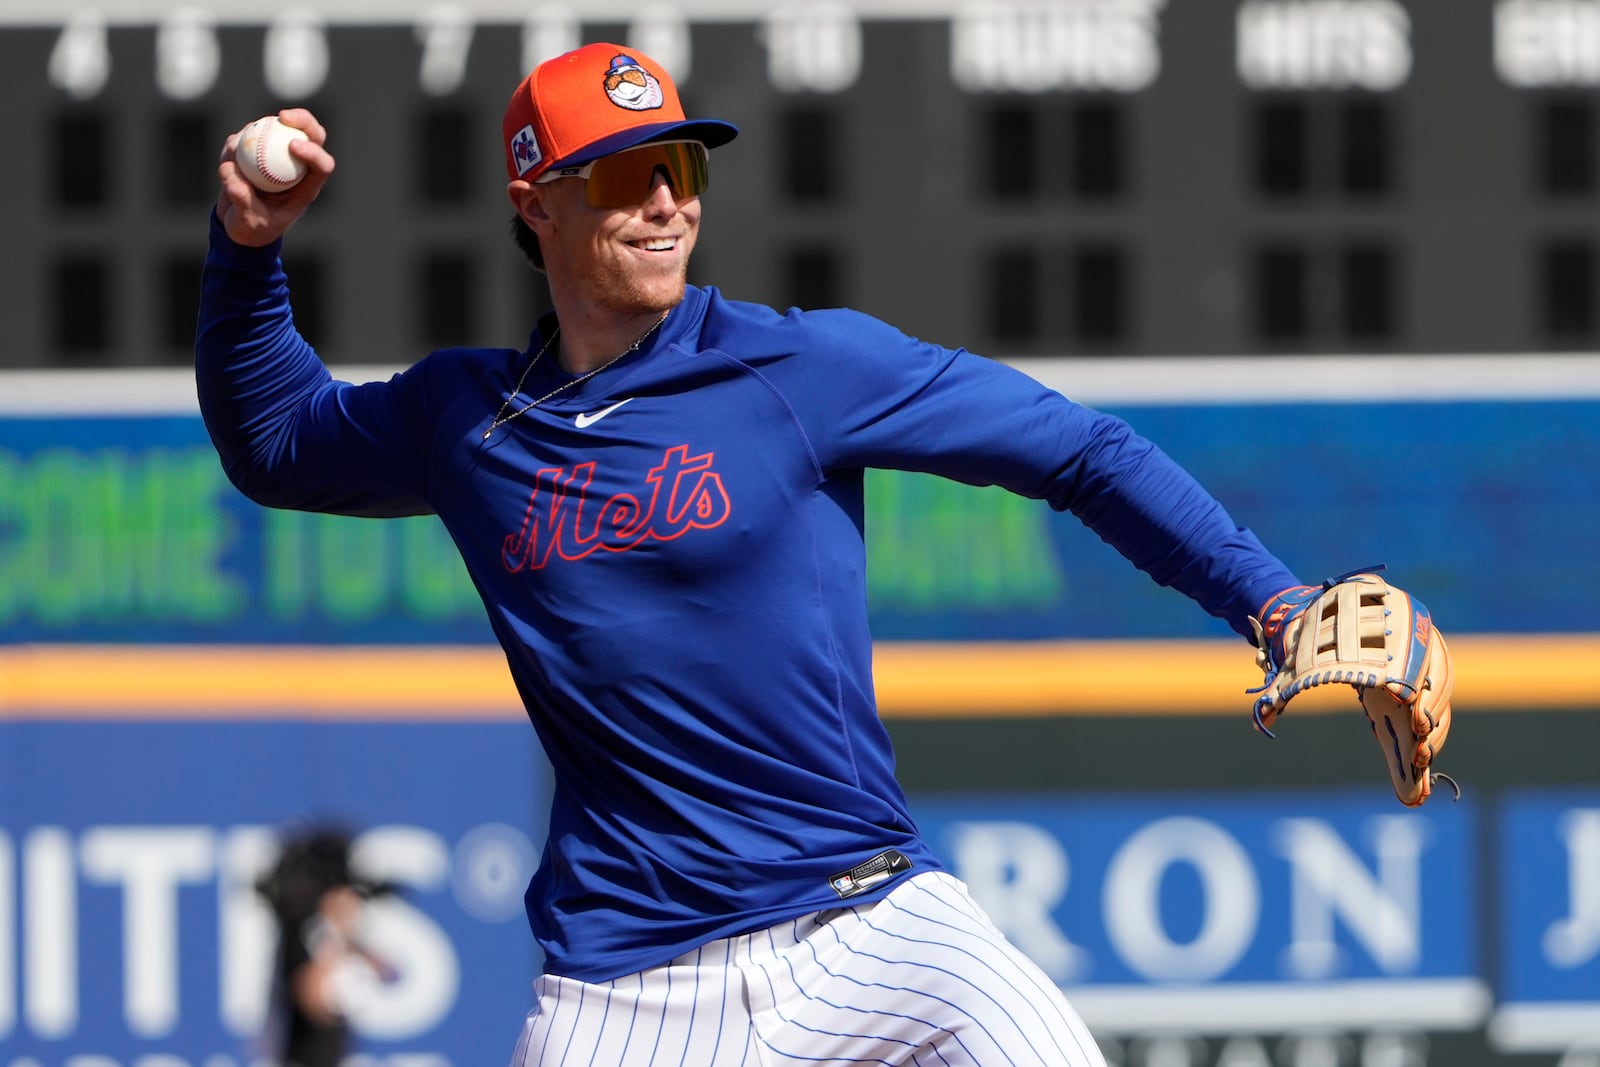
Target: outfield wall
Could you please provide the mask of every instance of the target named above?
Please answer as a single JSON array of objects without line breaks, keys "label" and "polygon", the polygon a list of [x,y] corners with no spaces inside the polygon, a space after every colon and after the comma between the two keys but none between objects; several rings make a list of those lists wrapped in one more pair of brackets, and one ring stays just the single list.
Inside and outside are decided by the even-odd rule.
[{"label": "outfield wall", "polygon": [[[1307,580],[1377,561],[1426,600],[1456,651],[1458,726],[1443,764],[1466,783],[1463,801],[1400,809],[1348,694],[1308,693],[1273,743],[1249,732],[1245,688],[1257,681],[1248,648],[1182,598],[1154,586],[1068,517],[1002,493],[878,471],[869,480],[870,590],[881,698],[918,816],[939,851],[1079,1004],[1119,1064],[1600,1065],[1600,933],[1600,571],[1593,536],[1600,514],[1600,359],[1528,357],[1448,360],[1039,362],[1025,368],[1070,395],[1121,414],[1178,458]],[[0,376],[0,1067],[230,1067],[254,1058],[270,933],[248,887],[282,826],[329,814],[362,826],[364,855],[407,890],[382,919],[403,976],[359,1023],[363,1050],[393,1067],[496,1063],[507,1054],[537,960],[519,914],[521,886],[539,848],[547,777],[472,594],[445,538],[428,520],[373,521],[266,512],[241,499],[222,478],[182,373]],[[1350,392],[1406,394],[1407,402],[1344,399]]]}]

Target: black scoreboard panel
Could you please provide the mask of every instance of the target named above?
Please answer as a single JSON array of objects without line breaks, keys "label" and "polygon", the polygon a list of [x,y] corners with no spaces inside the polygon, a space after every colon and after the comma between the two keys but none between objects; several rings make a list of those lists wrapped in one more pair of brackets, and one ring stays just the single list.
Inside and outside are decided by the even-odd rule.
[{"label": "black scoreboard panel", "polygon": [[[554,24],[581,41],[664,42],[690,111],[737,122],[743,135],[716,155],[693,280],[772,305],[854,305],[926,338],[996,356],[1592,351],[1600,347],[1600,157],[1600,5],[1593,0],[1068,0],[1016,3],[705,4],[685,2],[643,25],[608,15]],[[301,327],[331,362],[403,363],[448,343],[520,344],[546,297],[509,242],[498,124],[504,102],[541,38],[497,3],[426,9],[328,1],[317,20],[289,24],[221,2],[143,19],[100,21],[88,5],[0,2],[0,82],[6,89],[12,141],[0,182],[6,220],[0,366],[125,366],[186,362],[218,148],[229,130],[286,103],[308,103],[328,125],[339,172],[286,249]]]}]

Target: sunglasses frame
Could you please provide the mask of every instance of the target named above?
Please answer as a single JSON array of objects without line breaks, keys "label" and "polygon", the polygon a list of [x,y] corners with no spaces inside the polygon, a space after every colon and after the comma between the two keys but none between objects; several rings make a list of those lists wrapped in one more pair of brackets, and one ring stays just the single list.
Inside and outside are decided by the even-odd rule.
[{"label": "sunglasses frame", "polygon": [[[652,142],[640,145],[601,157],[579,166],[553,168],[535,179],[535,184],[543,184],[570,177],[588,180],[596,166],[628,154],[671,145],[692,145],[698,148],[702,167],[706,176],[705,184],[699,189],[687,194],[680,193],[675,183],[670,183],[674,194],[679,200],[698,196],[709,187],[709,151],[703,142],[693,139],[678,139]],[[591,184],[585,189],[585,199],[591,206],[601,208],[617,208],[629,206],[633,201],[621,203],[595,203],[590,197],[595,185]],[[647,187],[639,195],[638,202],[642,202],[650,195]],[[651,177],[652,184],[656,168],[652,168]]]}]

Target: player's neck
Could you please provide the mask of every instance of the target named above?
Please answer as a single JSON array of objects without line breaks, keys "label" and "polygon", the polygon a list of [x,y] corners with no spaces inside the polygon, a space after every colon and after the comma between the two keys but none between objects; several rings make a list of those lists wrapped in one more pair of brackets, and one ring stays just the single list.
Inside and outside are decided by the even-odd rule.
[{"label": "player's neck", "polygon": [[572,319],[558,310],[560,333],[556,355],[563,369],[570,374],[582,374],[595,371],[642,347],[653,335],[668,313],[661,310],[646,310],[631,314],[595,312]]}]

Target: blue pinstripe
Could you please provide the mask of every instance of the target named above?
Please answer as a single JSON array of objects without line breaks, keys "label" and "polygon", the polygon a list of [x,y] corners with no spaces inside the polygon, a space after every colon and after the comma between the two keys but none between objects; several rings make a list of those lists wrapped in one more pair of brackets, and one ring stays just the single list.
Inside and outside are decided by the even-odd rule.
[{"label": "blue pinstripe", "polygon": [[[614,989],[608,986],[605,990],[602,1013],[595,1042],[595,1046],[589,1057],[588,1067],[598,1067],[597,1057],[599,1052],[602,1038],[606,1030],[606,1023],[610,1016],[612,997]],[[580,999],[580,1021],[582,1002]]]},{"label": "blue pinstripe", "polygon": [[[713,1063],[716,1059],[716,1053],[720,1050],[724,1024],[726,1020],[726,1014],[718,1012],[718,1027],[716,1040],[713,1049]],[[722,1000],[725,1004],[727,997],[726,981],[727,969],[725,965],[722,972],[724,985]],[[703,958],[703,950],[696,954],[697,960]],[[731,946],[728,950],[731,957]],[[729,961],[725,959],[725,964]]]},{"label": "blue pinstripe", "polygon": [[[551,1020],[550,1028],[545,1031],[544,1039],[541,1043],[540,1058],[533,1062],[545,1062],[545,1053],[554,1030],[554,1017],[560,1006],[560,990],[557,986],[554,1000],[550,1010]],[[558,1062],[553,1059],[549,1062]]]},{"label": "blue pinstripe", "polygon": [[[638,1021],[639,1007],[644,997],[634,997],[633,1009],[629,1022],[626,1038],[623,1047],[623,1061],[627,1061],[628,1049],[632,1046],[634,1031]],[[644,989],[643,975],[634,975],[634,979],[638,984],[642,993]],[[620,979],[612,983],[614,991]]]},{"label": "blue pinstripe", "polygon": [[[688,1062],[687,1058],[694,1032],[694,1028],[699,1016],[699,993],[701,974],[700,964],[703,960],[704,951],[700,949],[695,952],[696,966],[693,972],[694,980],[689,1018],[684,1038],[684,1051],[678,1062],[678,1067],[687,1067]],[[671,973],[669,969],[668,987],[670,991]],[[666,1007],[663,1011],[664,1022],[666,1015]]]}]

